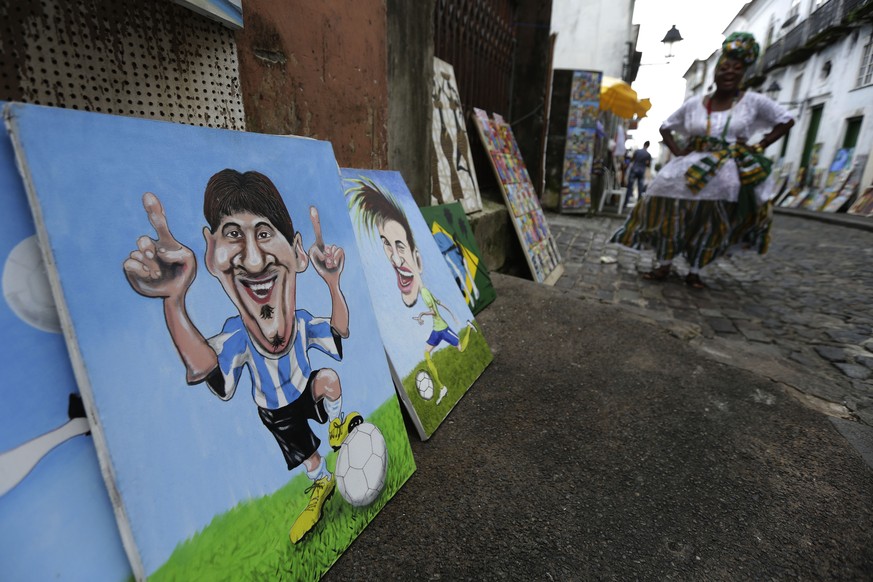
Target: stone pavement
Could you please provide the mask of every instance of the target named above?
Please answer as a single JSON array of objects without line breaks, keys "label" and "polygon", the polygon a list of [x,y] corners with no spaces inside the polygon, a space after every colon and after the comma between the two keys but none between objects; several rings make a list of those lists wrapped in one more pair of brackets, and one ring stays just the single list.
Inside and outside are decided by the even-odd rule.
[{"label": "stone pavement", "polygon": [[566,271],[555,287],[576,298],[621,306],[669,328],[674,333],[726,362],[758,372],[793,389],[802,402],[828,414],[873,425],[873,312],[870,301],[873,287],[873,235],[871,231],[781,214],[776,216],[769,254],[740,253],[717,261],[701,273],[708,289],[695,291],[683,285],[688,266],[681,260],[674,262],[674,274],[666,282],[649,282],[639,276],[653,266],[653,253],[632,251],[606,241],[622,222],[620,218],[549,214],[548,220],[564,260]]}]

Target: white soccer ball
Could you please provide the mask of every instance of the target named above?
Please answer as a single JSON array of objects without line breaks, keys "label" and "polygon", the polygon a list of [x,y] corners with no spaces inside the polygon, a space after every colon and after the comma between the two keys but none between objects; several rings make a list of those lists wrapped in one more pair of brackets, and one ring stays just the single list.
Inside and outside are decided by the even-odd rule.
[{"label": "white soccer ball", "polygon": [[335,472],[336,484],[341,495],[350,504],[357,507],[369,505],[378,497],[384,487],[388,461],[386,444],[383,435],[375,425],[364,422],[357,426],[342,443],[338,453]]},{"label": "white soccer ball", "polygon": [[433,396],[434,392],[434,388],[433,381],[429,373],[424,370],[420,370],[417,374],[415,380],[416,387],[421,397],[426,400],[430,400]]},{"label": "white soccer ball", "polygon": [[61,327],[58,312],[52,295],[48,277],[42,257],[36,235],[25,239],[15,246],[9,254],[3,267],[2,286],[4,298],[11,309],[22,321],[35,328],[49,333],[61,333]]}]

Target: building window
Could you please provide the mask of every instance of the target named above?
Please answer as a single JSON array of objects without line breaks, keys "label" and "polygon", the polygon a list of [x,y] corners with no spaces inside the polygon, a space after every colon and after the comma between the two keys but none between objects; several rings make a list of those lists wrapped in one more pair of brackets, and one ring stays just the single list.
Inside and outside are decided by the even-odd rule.
[{"label": "building window", "polygon": [[851,149],[856,147],[863,119],[863,115],[858,117],[848,118],[846,121],[846,131],[843,142],[842,149]]},{"label": "building window", "polygon": [[832,67],[832,62],[829,60],[823,64],[821,71],[821,79],[827,79],[831,71]]},{"label": "building window", "polygon": [[792,0],[792,4],[790,9],[786,16],[786,20],[781,24],[781,29],[786,30],[790,27],[795,24],[799,17],[800,5],[800,0]]},{"label": "building window", "polygon": [[793,88],[792,87],[791,100],[792,102],[797,103],[800,98],[801,88],[803,80],[803,74],[801,73],[795,77]]},{"label": "building window", "polygon": [[858,77],[856,87],[861,87],[873,83],[873,48],[873,39],[868,39],[868,40],[863,50],[861,64]]}]

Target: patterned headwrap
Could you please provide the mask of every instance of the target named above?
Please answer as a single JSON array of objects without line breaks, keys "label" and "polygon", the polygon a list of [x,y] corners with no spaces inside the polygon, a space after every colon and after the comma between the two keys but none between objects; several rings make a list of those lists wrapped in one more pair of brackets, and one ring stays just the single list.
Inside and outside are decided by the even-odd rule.
[{"label": "patterned headwrap", "polygon": [[760,50],[759,45],[752,34],[744,32],[734,32],[727,37],[722,46],[722,52],[718,62],[721,63],[724,59],[729,58],[735,59],[744,63],[747,68],[757,60]]}]

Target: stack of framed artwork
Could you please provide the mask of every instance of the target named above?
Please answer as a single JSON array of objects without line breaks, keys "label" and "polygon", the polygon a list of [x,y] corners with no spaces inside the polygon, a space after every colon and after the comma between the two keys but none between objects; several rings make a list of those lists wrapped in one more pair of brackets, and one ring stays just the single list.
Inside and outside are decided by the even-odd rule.
[{"label": "stack of framed artwork", "polygon": [[819,210],[826,212],[832,212],[847,211],[853,199],[857,197],[863,172],[868,158],[868,154],[858,154],[842,168],[836,179],[827,190],[828,196]]},{"label": "stack of framed artwork", "polygon": [[806,178],[807,170],[800,167],[792,186],[787,188],[774,202],[780,207],[830,213],[845,212],[856,214],[864,205],[859,203],[865,196],[859,192],[861,178],[868,159],[868,154],[854,154],[853,149],[839,149],[836,154],[826,176],[820,170],[813,170],[811,179]]},{"label": "stack of framed artwork", "polygon": [[561,258],[522,158],[510,126],[499,114],[494,114],[492,120],[484,110],[474,108],[477,131],[488,153],[491,164],[501,188],[501,192],[510,211],[513,225],[523,249],[534,280],[552,286],[564,272]]},{"label": "stack of framed artwork", "polygon": [[[17,557],[3,569],[12,578],[141,579],[264,578],[319,579],[416,470],[400,405],[405,405],[421,439],[429,438],[494,358],[469,306],[484,307],[495,295],[479,258],[462,205],[441,206],[443,221],[426,222],[399,173],[339,169],[329,142],[247,133],[29,105],[0,103],[9,130],[0,136],[0,184],[7,193],[2,213],[3,297],[0,314],[13,387],[0,396],[0,513],[6,526],[0,539]],[[44,542],[57,548],[44,556]]]}]

